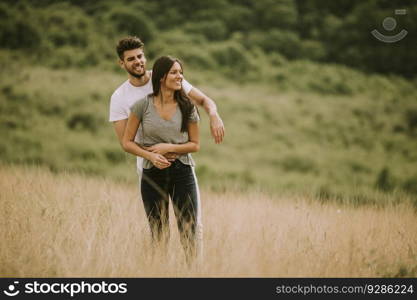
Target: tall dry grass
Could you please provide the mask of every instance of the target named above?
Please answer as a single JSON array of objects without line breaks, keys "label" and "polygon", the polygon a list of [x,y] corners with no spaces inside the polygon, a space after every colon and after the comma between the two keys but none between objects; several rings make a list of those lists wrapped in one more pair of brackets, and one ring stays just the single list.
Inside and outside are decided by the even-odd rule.
[{"label": "tall dry grass", "polygon": [[382,208],[338,206],[334,204],[322,204],[312,199],[269,197],[258,193],[246,194],[231,193],[219,194],[202,191],[204,234],[204,260],[199,267],[187,268],[173,218],[171,218],[171,238],[167,253],[152,252],[147,224],[137,187],[73,174],[56,174],[37,168],[2,167],[0,171],[0,276],[29,277],[197,277],[366,277],[417,276],[417,220],[415,210],[407,202]]}]

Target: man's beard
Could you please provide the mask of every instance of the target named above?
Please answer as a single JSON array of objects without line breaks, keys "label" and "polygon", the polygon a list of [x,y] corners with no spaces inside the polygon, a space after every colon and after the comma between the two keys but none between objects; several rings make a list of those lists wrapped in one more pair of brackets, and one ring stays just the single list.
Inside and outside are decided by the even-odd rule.
[{"label": "man's beard", "polygon": [[146,73],[146,70],[143,71],[143,73],[139,74],[133,72],[129,70],[126,71],[132,76],[138,79],[142,78]]}]

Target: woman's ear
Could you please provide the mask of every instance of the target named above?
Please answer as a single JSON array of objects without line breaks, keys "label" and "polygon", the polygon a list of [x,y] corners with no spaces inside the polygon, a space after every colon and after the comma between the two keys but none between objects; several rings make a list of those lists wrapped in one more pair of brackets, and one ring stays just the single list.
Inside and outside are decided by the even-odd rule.
[{"label": "woman's ear", "polygon": [[166,78],[167,75],[164,75],[160,80],[160,82],[161,84],[165,82]]}]

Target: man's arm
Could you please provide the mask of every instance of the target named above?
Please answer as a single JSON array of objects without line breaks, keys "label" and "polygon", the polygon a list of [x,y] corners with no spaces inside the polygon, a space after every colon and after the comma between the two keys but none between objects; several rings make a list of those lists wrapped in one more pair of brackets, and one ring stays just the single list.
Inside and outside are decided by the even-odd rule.
[{"label": "man's arm", "polygon": [[123,137],[127,123],[127,119],[122,119],[124,120],[114,121],[113,124],[114,128],[118,139],[120,144],[122,147],[123,149]]},{"label": "man's arm", "polygon": [[193,87],[188,95],[190,99],[198,105],[202,106],[205,110],[209,116],[210,122],[211,133],[214,139],[216,144],[222,143],[224,137],[225,131],[223,122],[219,115],[217,111],[217,107],[214,101],[199,90],[197,88]]}]

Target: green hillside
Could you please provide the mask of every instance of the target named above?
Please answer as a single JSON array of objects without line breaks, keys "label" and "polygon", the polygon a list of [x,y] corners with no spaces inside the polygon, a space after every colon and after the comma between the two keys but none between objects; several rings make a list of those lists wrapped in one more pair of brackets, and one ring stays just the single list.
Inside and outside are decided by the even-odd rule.
[{"label": "green hillside", "polygon": [[[220,188],[235,184],[239,187],[262,187],[268,190],[316,191],[327,192],[345,191],[380,186],[384,191],[399,188],[414,192],[416,185],[417,146],[416,133],[417,127],[416,86],[402,79],[378,76],[368,77],[358,72],[337,66],[318,65],[306,62],[293,62],[280,66],[280,76],[263,81],[238,84],[224,78],[215,78],[215,74],[191,70],[185,74],[190,81],[216,100],[227,129],[225,142],[216,146],[209,134],[207,118],[203,112],[203,141],[201,151],[195,155],[198,164],[197,171],[202,184]],[[134,180],[134,161],[119,147],[111,125],[107,121],[109,97],[114,89],[126,79],[124,75],[93,69],[53,70],[41,67],[22,68],[18,65],[7,65],[7,71],[1,74],[1,134],[0,149],[2,162],[45,164],[53,170],[80,170],[94,174]]]}]

